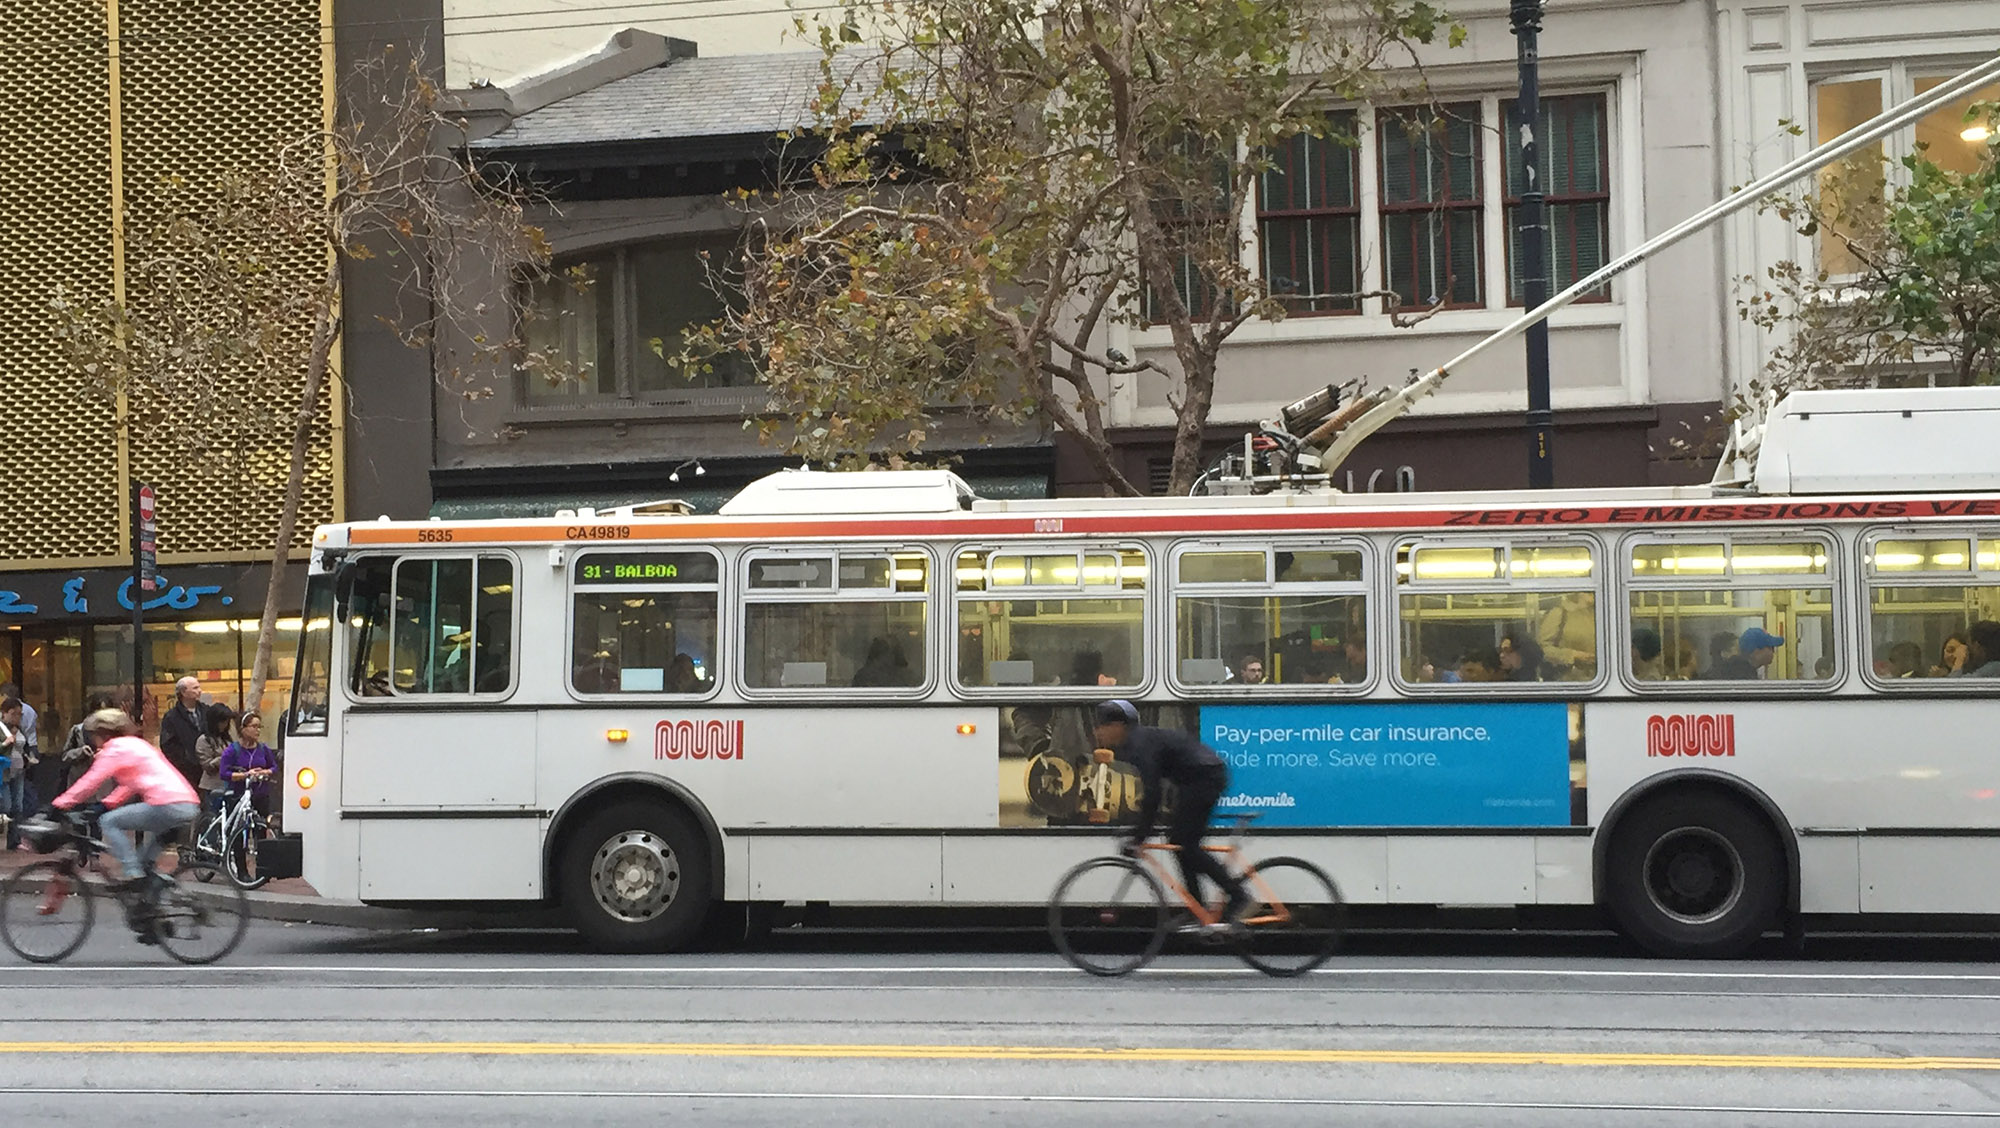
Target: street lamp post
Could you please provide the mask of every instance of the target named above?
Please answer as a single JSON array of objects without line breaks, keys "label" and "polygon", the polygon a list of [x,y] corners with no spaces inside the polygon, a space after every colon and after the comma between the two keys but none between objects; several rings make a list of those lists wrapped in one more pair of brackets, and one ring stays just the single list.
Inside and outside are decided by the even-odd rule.
[{"label": "street lamp post", "polygon": [[[1537,131],[1540,117],[1538,78],[1538,35],[1541,24],[1543,0],[1510,0],[1510,26],[1517,40],[1519,84],[1515,123],[1520,141],[1523,178],[1515,235],[1524,308],[1533,310],[1548,298],[1547,239],[1543,186],[1540,180]],[[1526,329],[1527,401],[1526,421],[1529,434],[1529,485],[1535,489],[1553,488],[1553,416],[1551,403],[1547,324],[1544,318]]]}]

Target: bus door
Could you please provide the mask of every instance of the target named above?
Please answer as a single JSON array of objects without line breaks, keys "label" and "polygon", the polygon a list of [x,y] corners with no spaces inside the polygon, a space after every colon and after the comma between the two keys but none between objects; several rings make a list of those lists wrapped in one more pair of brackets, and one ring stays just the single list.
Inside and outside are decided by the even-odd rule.
[{"label": "bus door", "polygon": [[516,681],[515,560],[501,553],[362,558],[352,574],[345,618],[348,633],[343,678],[348,704],[343,714],[339,792],[342,810],[465,811],[533,810],[535,802],[535,721],[533,712],[506,707]]}]

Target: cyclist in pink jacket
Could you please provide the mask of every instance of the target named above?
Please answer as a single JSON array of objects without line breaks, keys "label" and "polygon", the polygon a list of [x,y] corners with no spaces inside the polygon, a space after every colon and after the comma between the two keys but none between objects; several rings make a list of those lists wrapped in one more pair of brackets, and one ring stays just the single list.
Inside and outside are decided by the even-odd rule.
[{"label": "cyclist in pink jacket", "polygon": [[[93,799],[106,783],[116,784],[103,801],[112,808],[98,822],[106,845],[121,867],[125,886],[139,881],[150,870],[162,847],[164,834],[191,822],[199,812],[198,797],[181,772],[169,763],[159,749],[137,736],[137,727],[122,710],[106,709],[91,714],[82,723],[83,735],[96,753],[88,771],[51,804],[66,811]],[[134,844],[137,831],[149,833],[143,847]]]}]

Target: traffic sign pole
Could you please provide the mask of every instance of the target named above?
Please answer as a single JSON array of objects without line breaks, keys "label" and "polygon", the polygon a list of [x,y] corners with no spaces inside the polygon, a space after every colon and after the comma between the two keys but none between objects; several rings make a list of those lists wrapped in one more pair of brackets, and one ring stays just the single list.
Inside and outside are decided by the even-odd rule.
[{"label": "traffic sign pole", "polygon": [[132,612],[133,636],[133,694],[131,715],[135,724],[143,730],[144,688],[147,673],[144,639],[144,606],[147,595],[157,588],[155,493],[152,487],[134,481],[132,488],[132,537],[133,559]]}]

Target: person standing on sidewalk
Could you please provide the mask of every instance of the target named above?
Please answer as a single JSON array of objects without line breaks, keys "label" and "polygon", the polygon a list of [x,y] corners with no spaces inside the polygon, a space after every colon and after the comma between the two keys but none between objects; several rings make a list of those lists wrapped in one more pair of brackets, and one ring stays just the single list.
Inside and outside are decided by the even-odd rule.
[{"label": "person standing on sidewalk", "polygon": [[199,679],[185,675],[176,682],[174,701],[160,720],[160,750],[166,758],[186,779],[191,786],[199,783],[202,773],[196,746],[206,730]]},{"label": "person standing on sidewalk", "polygon": [[[61,750],[61,783],[56,793],[66,789],[88,771],[94,752],[80,721],[71,726]],[[112,695],[99,692],[91,695],[86,700],[84,711],[86,717],[100,710],[117,707]]]},{"label": "person standing on sidewalk", "polygon": [[18,684],[0,685],[0,699],[18,699],[21,705],[21,717],[17,727],[24,738],[28,761],[23,776],[25,792],[24,813],[31,813],[39,808],[40,800],[45,797],[38,793],[39,744],[38,739],[39,718],[36,710],[27,703]]},{"label": "person standing on sidewalk", "polygon": [[4,810],[7,824],[6,850],[16,850],[20,844],[19,822],[29,811],[26,801],[26,775],[31,754],[22,725],[24,704],[19,698],[9,695],[0,700],[0,762],[4,762],[4,768],[0,768],[0,810]]},{"label": "person standing on sidewalk", "polygon": [[231,729],[235,714],[227,705],[217,702],[207,706],[204,712],[203,731],[195,746],[196,755],[201,771],[197,788],[204,810],[219,809],[224,779],[220,772],[226,749],[231,745]]}]

